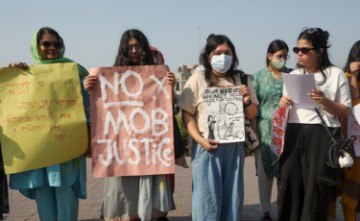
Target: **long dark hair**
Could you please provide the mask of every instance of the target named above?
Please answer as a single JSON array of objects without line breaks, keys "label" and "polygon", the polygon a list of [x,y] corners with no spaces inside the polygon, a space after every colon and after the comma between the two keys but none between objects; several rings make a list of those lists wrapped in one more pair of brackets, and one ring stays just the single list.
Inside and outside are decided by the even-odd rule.
[{"label": "long dark hair", "polygon": [[267,50],[266,59],[266,65],[269,66],[270,60],[269,60],[267,55],[268,53],[273,54],[277,52],[278,51],[286,49],[288,53],[289,49],[288,46],[283,40],[277,39],[273,40],[269,45]]},{"label": "long dark hair", "polygon": [[121,37],[117,55],[115,61],[114,66],[126,66],[130,65],[130,60],[128,56],[128,52],[127,47],[129,38],[134,38],[138,41],[142,48],[141,52],[141,56],[140,60],[139,65],[153,65],[155,64],[154,60],[150,47],[149,43],[145,35],[140,31],[136,29],[131,29],[124,32]]},{"label": "long dark hair", "polygon": [[[356,61],[360,61],[360,40],[357,40],[352,46],[349,52],[346,63],[344,69],[345,72],[350,72],[350,63]],[[359,74],[358,77],[359,79]]]},{"label": "long dark hair", "polygon": [[[326,81],[326,77],[324,73],[324,70],[332,65],[328,55],[328,51],[327,49],[332,45],[329,45],[328,41],[330,34],[326,31],[325,31],[320,28],[307,28],[300,33],[298,37],[298,41],[302,39],[309,41],[315,49],[317,53],[318,57],[318,62],[316,68],[320,71],[324,78],[324,82],[323,83]],[[301,65],[297,64],[297,67],[302,67]],[[322,53],[321,51],[322,48]]]},{"label": "long dark hair", "polygon": [[234,76],[238,72],[235,70],[239,63],[236,53],[235,47],[228,37],[224,35],[220,35],[210,34],[207,39],[207,42],[199,58],[201,64],[204,66],[205,70],[205,77],[211,87],[217,84],[217,79],[213,74],[211,65],[209,61],[209,57],[210,55],[218,46],[226,43],[230,48],[232,52],[232,63],[230,68],[228,72],[227,71],[227,76],[231,76],[235,84],[235,80]]}]

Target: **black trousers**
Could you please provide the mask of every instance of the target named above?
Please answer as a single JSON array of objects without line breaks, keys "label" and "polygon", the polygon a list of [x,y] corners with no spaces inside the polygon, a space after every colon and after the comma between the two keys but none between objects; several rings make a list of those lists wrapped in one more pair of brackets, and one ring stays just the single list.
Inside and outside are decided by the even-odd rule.
[{"label": "black trousers", "polygon": [[[327,166],[326,164],[330,138],[323,126],[319,124],[293,124],[289,123],[286,128],[284,148],[283,152],[280,158],[280,166],[278,200],[279,213],[278,218],[279,221],[327,221],[329,203],[336,198],[336,170]],[[336,128],[328,128],[332,131]],[[340,136],[340,132],[336,136]]]}]

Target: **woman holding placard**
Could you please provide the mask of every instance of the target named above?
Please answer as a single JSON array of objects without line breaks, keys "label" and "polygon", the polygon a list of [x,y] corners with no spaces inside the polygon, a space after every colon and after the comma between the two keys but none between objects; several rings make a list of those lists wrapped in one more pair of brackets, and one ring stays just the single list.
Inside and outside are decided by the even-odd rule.
[{"label": "woman holding placard", "polygon": [[[105,178],[104,199],[103,207],[100,215],[106,220],[129,220],[133,221],[142,220],[146,221],[151,220],[164,221],[168,220],[166,217],[168,211],[173,210],[175,207],[171,190],[171,180],[169,175],[151,175],[147,176],[133,176],[111,177]],[[140,30],[132,29],[124,32],[121,37],[118,52],[115,61],[114,66],[126,66],[149,65],[163,64],[163,59],[161,53],[155,49],[150,47],[149,43],[145,35]],[[98,76],[88,76],[85,80],[85,88],[90,92],[98,82]],[[173,88],[175,85],[175,77],[173,73],[167,71],[166,75],[167,81]]]},{"label": "woman holding placard", "polygon": [[[314,108],[306,108],[296,105],[292,105],[293,101],[288,95],[285,84],[283,95],[279,103],[280,106],[291,105],[285,136],[284,148],[280,160],[279,191],[279,196],[278,200],[279,212],[278,220],[283,221],[298,221],[327,220],[329,204],[336,198],[336,169],[330,167],[326,164],[329,147],[330,138],[321,122],[321,120]],[[300,75],[313,74],[315,78],[316,86],[313,91],[299,91],[299,93],[306,93],[314,103],[314,107],[319,105],[318,109],[328,128],[332,132],[341,126],[338,117],[346,117],[350,112],[351,103],[349,87],[347,80],[342,70],[332,65],[329,59],[328,52],[329,45],[328,43],[329,33],[319,28],[309,28],[303,30],[298,37],[297,46],[292,49],[297,55],[298,64],[296,69],[290,73]],[[340,131],[336,130],[335,137],[340,136]]]},{"label": "woman holding placard", "polygon": [[[344,217],[346,221],[354,221],[360,219],[359,203],[360,205],[360,162],[359,151],[355,151],[357,156],[354,161],[354,163],[351,168],[344,169],[344,180],[343,180],[340,193],[341,193],[341,200],[343,211]],[[356,105],[360,103],[359,96],[359,88],[360,78],[359,74],[360,68],[360,41],[356,41],[350,49],[349,53],[344,70],[348,78],[350,85],[351,97],[353,105]],[[343,120],[344,125],[342,125],[345,133],[344,134],[348,136],[352,135],[356,135],[358,137],[358,130],[354,128],[359,128],[359,125],[356,120],[354,116],[351,114],[348,119]],[[354,124],[358,126],[354,126],[348,127],[348,125],[354,125]],[[356,144],[358,144],[360,140],[356,140]]]},{"label": "woman holding placard", "polygon": [[[244,118],[253,119],[256,115],[258,102],[251,81],[245,86],[240,78],[241,71],[236,70],[239,62],[236,53],[235,48],[230,39],[223,35],[210,35],[203,51],[200,56],[201,68],[196,69],[186,84],[180,98],[179,105],[182,110],[183,121],[189,133],[196,143],[192,151],[192,178],[193,186],[192,209],[192,219],[196,221],[211,220],[232,221],[241,219],[244,195],[243,171],[244,165],[244,140],[238,142],[237,138],[243,138],[244,124]],[[238,119],[242,119],[239,132],[233,133],[234,142],[218,143],[225,131],[219,128],[228,126],[232,126],[238,123]],[[216,116],[216,128],[215,139],[210,139],[206,132],[208,128],[208,115]],[[226,103],[228,99],[240,99],[240,102]],[[221,97],[221,95],[229,95],[229,97],[216,99],[215,96]],[[208,105],[215,105],[213,109],[209,109]],[[220,116],[220,112],[226,115]],[[239,113],[239,118],[235,117]]]},{"label": "woman holding placard", "polygon": [[[35,199],[37,206],[40,220],[57,220],[64,221],[77,220],[79,207],[79,199],[86,199],[86,164],[85,157],[82,156],[75,159],[63,163],[42,168],[13,174],[10,175],[10,188],[19,190],[22,194],[31,199]],[[50,64],[55,63],[74,62],[64,57],[65,49],[64,42],[58,32],[51,28],[47,27],[43,27],[36,32],[33,37],[31,47],[31,51],[36,64]],[[85,112],[88,125],[90,116],[89,109],[89,98],[87,93],[81,83]],[[88,73],[82,66],[78,65],[78,70],[81,82]],[[22,62],[10,64],[9,66],[27,69],[27,64]]]}]

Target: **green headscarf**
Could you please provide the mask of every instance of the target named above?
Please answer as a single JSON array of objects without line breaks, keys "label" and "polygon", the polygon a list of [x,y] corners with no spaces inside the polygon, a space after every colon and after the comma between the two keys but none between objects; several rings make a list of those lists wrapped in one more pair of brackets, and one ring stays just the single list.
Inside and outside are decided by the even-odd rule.
[{"label": "green headscarf", "polygon": [[[32,40],[31,47],[31,51],[34,59],[34,63],[37,64],[44,64],[57,63],[74,62],[74,61],[68,58],[64,57],[65,49],[65,45],[63,40],[60,35],[59,38],[61,39],[58,39],[62,42],[63,46],[60,50],[61,50],[60,53],[59,58],[54,60],[46,60],[42,59],[39,53],[38,48],[37,36],[38,36],[40,30],[45,28],[57,32],[53,29],[48,27],[43,27],[34,33]],[[82,77],[84,77],[88,75],[89,74],[87,70],[82,66],[78,64],[79,75]]]}]

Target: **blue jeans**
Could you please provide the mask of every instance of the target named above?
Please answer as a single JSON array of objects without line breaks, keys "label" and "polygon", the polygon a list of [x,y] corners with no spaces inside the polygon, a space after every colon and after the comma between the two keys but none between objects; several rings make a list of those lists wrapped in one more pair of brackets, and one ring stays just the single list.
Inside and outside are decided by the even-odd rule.
[{"label": "blue jeans", "polygon": [[192,149],[192,180],[193,184],[192,207],[192,221],[239,221],[241,218],[244,196],[244,182],[243,178],[244,160],[244,142],[237,142],[239,143],[219,144],[218,149],[213,151],[207,151],[198,144]]}]

